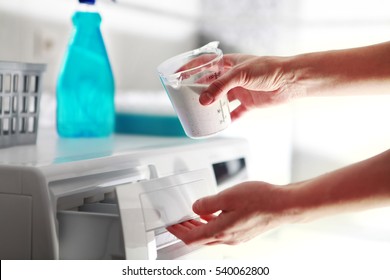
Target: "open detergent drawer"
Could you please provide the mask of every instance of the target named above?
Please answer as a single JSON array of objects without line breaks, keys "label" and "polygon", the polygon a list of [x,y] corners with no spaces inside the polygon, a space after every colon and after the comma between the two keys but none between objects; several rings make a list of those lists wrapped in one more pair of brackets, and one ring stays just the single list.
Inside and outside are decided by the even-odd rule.
[{"label": "open detergent drawer", "polygon": [[59,235],[59,245],[60,259],[172,259],[188,253],[190,249],[164,229],[170,225],[197,217],[192,210],[192,205],[197,199],[216,193],[216,184],[212,171],[208,169],[201,169],[180,174],[137,182],[121,183],[107,187],[96,187],[96,192],[102,195],[90,196],[93,189],[88,191],[82,200],[82,205],[63,210],[57,212]]},{"label": "open detergent drawer", "polygon": [[124,253],[122,231],[118,211],[117,204],[113,204],[102,202],[98,203],[88,204],[80,207],[76,210],[59,211],[57,215],[59,232],[59,245],[60,259],[125,259]]}]

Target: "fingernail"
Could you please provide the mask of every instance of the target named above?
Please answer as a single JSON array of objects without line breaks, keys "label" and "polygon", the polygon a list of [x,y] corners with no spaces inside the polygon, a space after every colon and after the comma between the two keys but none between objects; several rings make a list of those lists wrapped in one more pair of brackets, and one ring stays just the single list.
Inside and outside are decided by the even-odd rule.
[{"label": "fingernail", "polygon": [[199,205],[200,199],[199,199],[195,201],[192,206],[193,210],[196,210],[197,209]]},{"label": "fingernail", "polygon": [[199,100],[202,105],[208,105],[212,103],[214,99],[208,92],[203,92],[200,96]]}]

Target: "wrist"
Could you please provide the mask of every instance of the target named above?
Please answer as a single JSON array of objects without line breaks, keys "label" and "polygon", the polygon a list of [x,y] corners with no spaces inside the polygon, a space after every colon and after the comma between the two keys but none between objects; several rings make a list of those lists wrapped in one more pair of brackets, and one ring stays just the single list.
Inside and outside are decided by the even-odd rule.
[{"label": "wrist", "polygon": [[333,77],[327,68],[322,53],[309,53],[288,57],[285,62],[285,69],[288,79],[288,83],[295,97],[313,97],[319,95],[319,93],[325,90],[327,86],[331,85]]},{"label": "wrist", "polygon": [[306,220],[307,213],[310,213],[309,207],[306,205],[307,201],[305,201],[301,186],[304,183],[297,183],[284,186],[280,187],[276,187],[275,191],[275,195],[278,199],[274,199],[279,203],[275,204],[277,206],[275,211],[283,223],[298,223],[302,222]]},{"label": "wrist", "polygon": [[324,211],[326,203],[326,198],[319,188],[313,187],[316,183],[315,179],[311,179],[306,181],[295,183],[282,187],[280,191],[281,199],[281,212],[286,219],[286,223],[302,223],[309,222],[320,217]]},{"label": "wrist", "polygon": [[283,76],[283,84],[280,91],[280,98],[289,99],[294,99],[298,98],[311,96],[313,94],[313,90],[317,88],[321,82],[324,82],[320,79],[316,78],[316,70],[309,62],[311,54],[300,55],[287,57],[281,59],[281,65]]}]

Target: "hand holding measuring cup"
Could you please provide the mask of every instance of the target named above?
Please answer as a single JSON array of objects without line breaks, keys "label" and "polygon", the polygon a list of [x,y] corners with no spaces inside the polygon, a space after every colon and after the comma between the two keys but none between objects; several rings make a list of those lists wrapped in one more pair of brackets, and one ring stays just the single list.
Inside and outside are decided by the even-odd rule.
[{"label": "hand holding measuring cup", "polygon": [[229,54],[223,56],[223,75],[210,83],[209,87],[201,94],[199,100],[201,104],[208,106],[216,101],[223,96],[227,96],[230,102],[238,100],[240,105],[231,112],[231,119],[235,120],[251,109],[273,105],[282,103],[289,99],[299,96],[305,95],[305,90],[296,83],[293,83],[294,77],[293,73],[283,65],[288,65],[288,58],[278,57],[265,57],[241,54]]},{"label": "hand holding measuring cup", "polygon": [[199,96],[208,86],[212,82],[222,75],[223,71],[223,56],[222,52],[218,47],[218,42],[212,42],[202,47],[176,56],[167,60],[157,67],[161,81],[166,91],[177,114],[185,132],[190,138],[202,138],[214,135],[228,127],[231,122],[228,100],[226,96],[219,98],[218,101],[208,106],[202,106],[199,102]]}]

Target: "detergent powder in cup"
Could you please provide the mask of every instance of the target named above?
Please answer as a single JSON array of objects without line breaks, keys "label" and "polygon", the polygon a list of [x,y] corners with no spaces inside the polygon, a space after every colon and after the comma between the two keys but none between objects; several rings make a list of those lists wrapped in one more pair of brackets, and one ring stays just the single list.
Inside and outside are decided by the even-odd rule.
[{"label": "detergent powder in cup", "polygon": [[225,95],[210,105],[203,106],[199,102],[199,96],[207,88],[209,84],[223,74],[223,53],[218,47],[219,42],[211,42],[203,47],[178,55],[167,60],[160,64],[157,69],[162,83],[180,120],[182,126],[187,136],[191,138],[204,138],[214,135],[228,127],[231,122],[228,99]]}]

